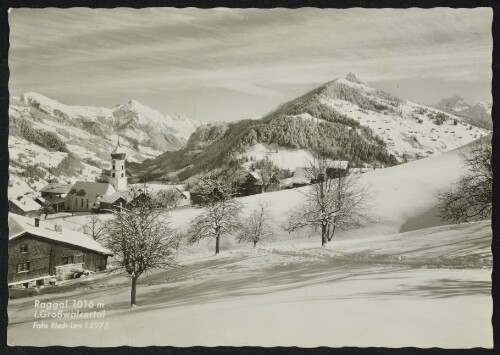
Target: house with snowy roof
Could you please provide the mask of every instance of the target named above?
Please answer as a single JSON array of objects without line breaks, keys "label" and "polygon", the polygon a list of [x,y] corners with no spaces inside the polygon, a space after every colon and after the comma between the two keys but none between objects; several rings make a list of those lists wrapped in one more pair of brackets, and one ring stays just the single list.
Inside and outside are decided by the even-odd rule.
[{"label": "house with snowy roof", "polygon": [[38,218],[30,218],[11,213],[8,214],[9,234],[8,283],[9,287],[22,286],[26,287],[45,284],[54,278],[61,280],[68,279],[73,275],[84,270],[95,271],[105,270],[107,265],[107,258],[113,254],[89,236],[80,232],[43,221]]},{"label": "house with snowy roof", "polygon": [[64,210],[66,197],[69,192],[72,188],[74,186],[70,184],[50,183],[40,190],[41,196],[44,200],[47,203],[53,208],[55,212],[58,212]]},{"label": "house with snowy roof", "polygon": [[39,216],[44,213],[44,209],[42,205],[34,200],[34,199],[28,196],[20,195],[21,196],[13,197],[9,198],[9,211],[16,214],[29,217],[34,217]]}]

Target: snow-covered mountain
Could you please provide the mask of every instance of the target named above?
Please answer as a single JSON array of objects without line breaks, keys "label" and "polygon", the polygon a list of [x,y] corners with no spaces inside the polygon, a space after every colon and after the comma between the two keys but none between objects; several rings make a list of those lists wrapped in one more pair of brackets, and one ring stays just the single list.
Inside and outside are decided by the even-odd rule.
[{"label": "snow-covered mountain", "polygon": [[491,112],[492,106],[490,103],[480,102],[474,105],[467,104],[464,99],[457,95],[444,99],[433,106],[439,109],[456,115],[464,118],[467,123],[490,130],[492,129],[492,121]]},{"label": "snow-covered mountain", "polygon": [[[441,153],[454,149],[488,134],[489,132],[466,122],[462,117],[430,107],[395,97],[384,92],[372,88],[368,85],[356,78],[351,72],[349,75],[326,84],[316,98],[320,102],[356,120],[364,127],[368,127],[385,142],[389,151],[397,156],[399,161],[409,160]],[[463,108],[463,101],[459,98],[454,100],[454,106]]]},{"label": "snow-covered mountain", "polygon": [[10,125],[9,148],[11,164],[11,174],[10,193],[14,195],[38,189],[50,180],[71,181],[79,179],[92,180],[108,167],[110,159],[110,153],[116,145],[120,135],[120,142],[126,151],[128,161],[138,163],[146,159],[155,157],[166,151],[179,149],[184,147],[190,135],[201,122],[184,117],[165,115],[136,101],[132,101],[110,108],[66,105],[38,93],[29,92],[17,97],[11,97],[9,111]]},{"label": "snow-covered mountain", "polygon": [[459,112],[469,108],[471,107],[462,97],[458,95],[455,95],[448,98],[443,99],[433,106],[439,107],[437,108],[447,109],[451,110],[455,112]]},{"label": "snow-covered mountain", "polygon": [[[228,124],[218,139],[208,138],[209,126],[196,134],[196,146],[203,146],[203,151],[190,146],[175,152],[168,152],[155,159],[144,162],[139,173],[152,178],[170,177],[177,172],[180,180],[221,166],[235,166],[243,162],[269,159],[282,168],[291,170],[299,166],[306,166],[316,151],[327,152],[332,158],[348,160],[355,166],[387,166],[438,154],[455,149],[488,134],[488,130],[467,123],[465,118],[436,108],[418,104],[375,89],[359,79],[352,72],[345,77],[333,80],[293,100],[280,105],[273,111],[257,120],[244,120]],[[205,134],[208,139],[204,144],[200,140]]]}]

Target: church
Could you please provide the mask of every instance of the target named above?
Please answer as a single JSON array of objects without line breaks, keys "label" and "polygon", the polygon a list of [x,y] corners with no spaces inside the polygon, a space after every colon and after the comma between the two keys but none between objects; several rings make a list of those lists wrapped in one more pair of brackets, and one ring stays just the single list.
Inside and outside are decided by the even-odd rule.
[{"label": "church", "polygon": [[125,172],[125,160],[126,154],[124,149],[122,148],[118,138],[118,144],[111,153],[112,167],[106,183],[95,182],[77,181],[73,186],[66,196],[65,201],[65,209],[69,211],[80,212],[86,212],[98,209],[104,205],[108,206],[123,205],[125,199],[125,195],[127,191],[127,178]]}]

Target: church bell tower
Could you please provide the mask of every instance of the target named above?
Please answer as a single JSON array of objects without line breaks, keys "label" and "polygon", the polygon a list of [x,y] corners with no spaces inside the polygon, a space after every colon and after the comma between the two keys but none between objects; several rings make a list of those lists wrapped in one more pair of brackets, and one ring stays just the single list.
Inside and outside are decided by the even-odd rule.
[{"label": "church bell tower", "polygon": [[127,178],[125,172],[125,160],[126,154],[124,150],[121,146],[119,140],[119,135],[118,138],[118,142],[116,147],[111,153],[112,163],[112,167],[109,178],[108,177],[108,182],[114,186],[117,191],[123,190],[127,190]]}]

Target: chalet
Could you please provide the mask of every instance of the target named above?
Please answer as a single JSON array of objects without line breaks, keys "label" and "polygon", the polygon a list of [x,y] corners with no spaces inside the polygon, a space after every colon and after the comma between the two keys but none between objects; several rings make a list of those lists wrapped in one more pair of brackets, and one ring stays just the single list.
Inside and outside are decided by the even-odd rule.
[{"label": "chalet", "polygon": [[9,199],[9,211],[16,214],[23,216],[32,217],[37,217],[44,213],[44,209],[43,206],[36,202],[33,198],[26,196],[20,195],[22,196],[13,197]]},{"label": "chalet", "polygon": [[122,207],[125,207],[129,201],[129,194],[125,191],[117,191],[110,195],[101,195],[96,198],[96,200],[92,206],[91,210],[95,213],[100,213],[113,210],[118,210]]},{"label": "chalet", "polygon": [[294,171],[292,181],[292,187],[299,187],[309,185],[311,184],[311,179],[307,168],[303,167],[297,167]]},{"label": "chalet", "polygon": [[113,255],[89,236],[79,232],[56,225],[41,221],[37,218],[30,218],[8,213],[9,232],[8,285],[12,287],[18,286],[27,287],[37,285],[42,285],[54,278],[61,280],[70,278],[73,273],[85,270],[96,271],[106,270],[108,256]]},{"label": "chalet", "polygon": [[326,169],[326,173],[329,178],[334,178],[343,177],[347,175],[349,171],[349,161],[345,161],[335,160],[330,163],[328,168]]},{"label": "chalet", "polygon": [[56,212],[62,211],[65,207],[65,203],[67,194],[71,191],[73,185],[69,184],[50,183],[46,186],[40,190],[41,196],[54,210]]},{"label": "chalet", "polygon": [[185,190],[183,185],[176,185],[157,183],[148,183],[144,184],[139,184],[129,185],[132,187],[138,188],[139,190],[144,187],[153,194],[160,195],[166,193],[171,193],[175,195],[177,200],[177,206],[185,206],[191,204],[191,199],[190,192]]},{"label": "chalet", "polygon": [[239,195],[243,196],[247,196],[262,193],[263,189],[263,181],[259,171],[240,171],[238,175],[239,187],[240,185],[239,191]]}]

